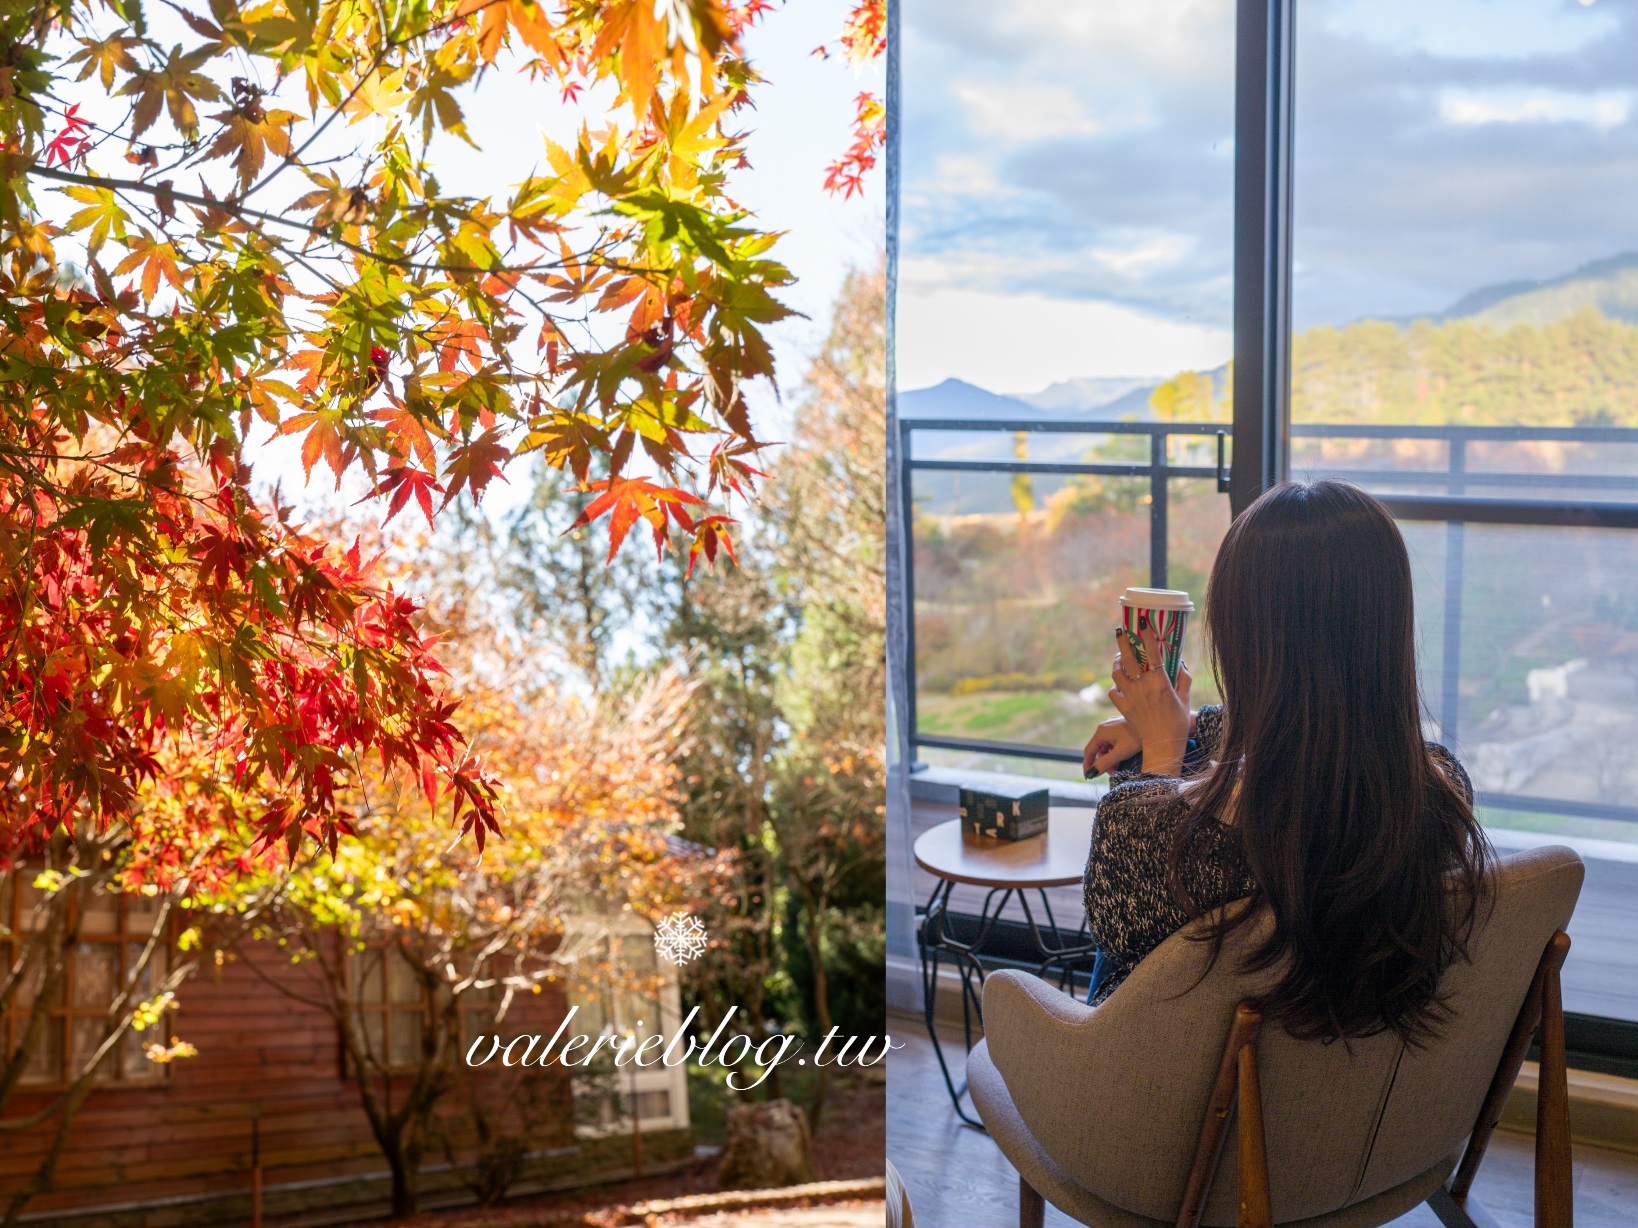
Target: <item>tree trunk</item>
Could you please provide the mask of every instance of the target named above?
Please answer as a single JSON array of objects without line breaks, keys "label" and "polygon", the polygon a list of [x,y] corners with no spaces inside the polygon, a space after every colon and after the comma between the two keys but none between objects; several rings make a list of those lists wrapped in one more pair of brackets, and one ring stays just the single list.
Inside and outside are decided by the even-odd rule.
[{"label": "tree trunk", "polygon": [[393,1218],[399,1218],[413,1214],[417,1208],[417,1190],[416,1174],[408,1157],[403,1154],[403,1148],[395,1146],[388,1151],[387,1158],[391,1173],[391,1201]]},{"label": "tree trunk", "polygon": [[[818,1030],[821,1036],[829,1035],[832,1024],[828,993],[828,978],[824,964],[822,948],[822,926],[823,910],[812,896],[804,891],[804,905],[809,918],[805,928],[813,966],[813,983]],[[810,1133],[816,1133],[824,1107],[834,1067],[834,1061],[818,1067],[817,1079],[813,1096],[808,1108],[808,1121]]]}]

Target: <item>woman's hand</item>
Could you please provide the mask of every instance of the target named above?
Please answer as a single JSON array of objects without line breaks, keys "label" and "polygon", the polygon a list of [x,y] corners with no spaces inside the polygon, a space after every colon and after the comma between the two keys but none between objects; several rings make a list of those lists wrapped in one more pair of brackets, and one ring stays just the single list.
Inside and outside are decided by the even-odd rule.
[{"label": "woman's hand", "polygon": [[1142,751],[1142,743],[1124,717],[1115,717],[1100,723],[1083,751],[1083,773],[1087,779],[1115,769],[1123,762]]},{"label": "woman's hand", "polygon": [[1179,669],[1179,687],[1174,688],[1161,665],[1164,649],[1151,629],[1141,626],[1139,633],[1143,655],[1149,666],[1138,665],[1136,653],[1128,651],[1128,633],[1121,627],[1115,632],[1122,650],[1117,654],[1109,698],[1124,719],[1126,737],[1135,741],[1142,751],[1144,772],[1165,775],[1179,774],[1187,745],[1190,717],[1187,701],[1191,682],[1185,669]]}]

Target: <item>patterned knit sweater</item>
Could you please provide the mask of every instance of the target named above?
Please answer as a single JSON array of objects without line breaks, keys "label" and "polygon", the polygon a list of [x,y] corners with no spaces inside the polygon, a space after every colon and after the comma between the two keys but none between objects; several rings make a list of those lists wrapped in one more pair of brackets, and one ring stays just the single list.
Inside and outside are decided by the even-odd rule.
[{"label": "patterned knit sweater", "polygon": [[[1189,812],[1180,788],[1184,781],[1202,775],[1216,757],[1222,726],[1222,709],[1214,705],[1199,709],[1194,742],[1177,778],[1136,771],[1140,757],[1131,758],[1110,776],[1113,787],[1098,806],[1083,884],[1090,927],[1104,960],[1104,975],[1091,1001],[1094,1005],[1106,999],[1145,956],[1192,919],[1168,887],[1168,867],[1173,836]],[[1216,822],[1197,835],[1179,858],[1179,876],[1190,897],[1205,912],[1254,893],[1256,885],[1232,827]],[[1428,743],[1437,762],[1471,800],[1471,785],[1460,763],[1442,745]]]}]

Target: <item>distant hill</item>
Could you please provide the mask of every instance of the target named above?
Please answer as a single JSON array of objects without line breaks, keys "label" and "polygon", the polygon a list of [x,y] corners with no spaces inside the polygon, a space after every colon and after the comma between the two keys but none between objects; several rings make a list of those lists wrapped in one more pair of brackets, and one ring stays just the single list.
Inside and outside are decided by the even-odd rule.
[{"label": "distant hill", "polygon": [[1148,419],[1153,416],[1148,403],[1155,381],[1135,378],[1106,379],[1094,378],[1061,382],[1037,393],[1008,396],[994,393],[952,377],[933,387],[898,393],[898,411],[901,417],[916,418],[1027,420],[1083,419],[1120,420],[1126,418]]},{"label": "distant hill", "polygon": [[898,412],[901,417],[979,420],[987,419],[1024,420],[1055,416],[1016,398],[994,393],[954,378],[950,378],[932,387],[898,393]]},{"label": "distant hill", "polygon": [[1084,377],[1055,383],[1037,393],[1021,394],[1016,398],[1040,409],[1078,416],[1098,411],[1098,418],[1121,418],[1131,414],[1144,421],[1152,417],[1148,398],[1158,381],[1147,377]]},{"label": "distant hill", "polygon": [[1568,317],[1587,305],[1595,308],[1608,318],[1638,324],[1638,254],[1629,252],[1598,260],[1559,277],[1541,281],[1515,281],[1478,289],[1460,298],[1438,320],[1474,319],[1504,327],[1522,323],[1540,326]]}]

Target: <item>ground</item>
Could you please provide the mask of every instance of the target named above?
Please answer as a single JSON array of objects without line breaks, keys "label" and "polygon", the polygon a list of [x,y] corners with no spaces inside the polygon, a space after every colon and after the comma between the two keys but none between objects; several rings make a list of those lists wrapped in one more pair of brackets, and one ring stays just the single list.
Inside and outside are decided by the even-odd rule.
[{"label": "ground", "polygon": [[[634,1221],[627,1210],[634,1204],[716,1191],[717,1155],[703,1155],[681,1172],[546,1195],[510,1200],[494,1208],[428,1213],[391,1221],[372,1221],[374,1228],[495,1228],[609,1228]],[[885,1149],[885,1084],[880,1067],[863,1075],[840,1076],[831,1088],[825,1112],[812,1144],[816,1181],[835,1181],[858,1178],[882,1178]],[[642,1222],[658,1225],[708,1225],[714,1228],[787,1225],[791,1228],[844,1228],[882,1222],[882,1202],[856,1200],[820,1208],[738,1209],[689,1217],[645,1217]],[[707,1148],[721,1143],[723,1112],[717,1087],[690,1073],[690,1107],[700,1145]],[[795,1079],[787,1079],[785,1091],[802,1104],[809,1087]]]}]

